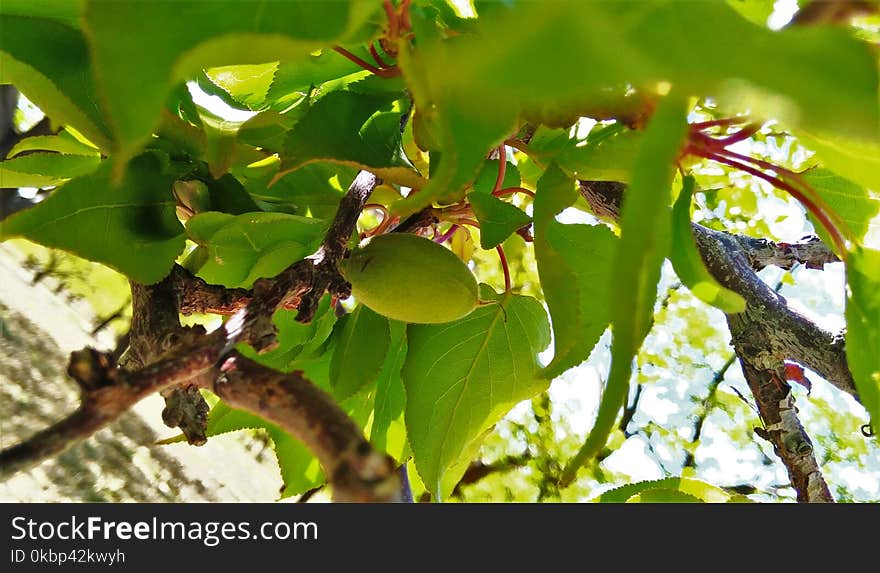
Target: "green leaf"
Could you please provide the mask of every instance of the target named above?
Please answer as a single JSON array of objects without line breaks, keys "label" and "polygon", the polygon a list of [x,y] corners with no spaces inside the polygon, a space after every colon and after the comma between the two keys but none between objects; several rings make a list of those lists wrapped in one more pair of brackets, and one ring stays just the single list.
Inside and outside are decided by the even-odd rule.
[{"label": "green leaf", "polygon": [[[239,106],[252,110],[258,110],[262,108],[268,91],[274,80],[278,67],[278,61],[266,64],[223,66],[205,70],[204,75],[214,85],[222,89],[232,101],[235,108]],[[204,82],[199,82],[200,87],[205,88]]]},{"label": "green leaf", "polygon": [[555,158],[562,169],[578,179],[596,181],[612,181],[629,182],[632,174],[632,169],[643,138],[643,132],[635,130],[621,130],[620,126],[613,125],[588,138],[582,146],[575,138],[569,139],[568,143]]},{"label": "green leaf", "polygon": [[[596,105],[612,89],[628,85],[647,95],[655,92],[658,82],[667,82],[682,95],[714,96],[721,104],[739,109],[750,108],[758,117],[774,117],[790,124],[804,124],[840,133],[878,135],[877,62],[866,43],[852,37],[847,31],[830,27],[796,27],[775,31],[749,23],[725,2],[684,3],[668,0],[652,2],[593,2],[519,3],[490,18],[481,18],[478,34],[456,37],[444,43],[420,43],[422,64],[430,70],[429,86],[432,92],[470,96],[466,100],[473,110],[488,112],[507,101],[517,101],[524,111],[539,115],[548,108],[557,116],[568,110],[570,115],[600,116],[615,112]],[[547,65],[558,60],[561,53],[567,65]]]},{"label": "green leaf", "polygon": [[531,218],[520,209],[490,194],[473,192],[467,196],[472,208],[480,224],[480,235],[481,247],[486,250],[491,249],[504,242],[508,237],[519,229],[526,226],[531,222]]},{"label": "green leaf", "polygon": [[257,147],[269,153],[281,153],[290,130],[308,111],[310,104],[307,97],[302,97],[297,100],[297,104],[284,114],[269,110],[260,112],[243,123],[238,130],[238,141]]},{"label": "green leaf", "polygon": [[801,143],[815,152],[823,165],[833,171],[849,179],[875,191],[880,192],[880,141],[854,138],[818,132],[802,128],[796,131],[796,136]]},{"label": "green leaf", "polygon": [[75,155],[55,153],[36,152],[0,162],[0,187],[6,188],[25,187],[42,187],[55,186],[71,179],[88,174],[96,170],[101,163],[100,157],[93,155]]},{"label": "green leaf", "polygon": [[187,232],[192,240],[208,248],[209,258],[197,275],[210,283],[233,287],[250,288],[258,278],[274,276],[292,264],[314,253],[320,244],[325,228],[325,222],[314,219],[281,213],[268,213],[258,212],[232,216],[214,212],[206,212],[195,216],[187,222]]},{"label": "green leaf", "polygon": [[[699,501],[710,503],[724,503],[730,501],[731,495],[722,489],[710,484],[695,479],[683,477],[671,477],[658,480],[644,481],[625,485],[608,491],[592,500],[593,502],[610,503],[624,503],[638,495],[654,491],[658,492],[657,496],[666,495],[670,492],[675,492],[686,495]],[[642,498],[641,502],[652,501],[662,501]],[[649,494],[648,498],[653,497],[655,494]]]},{"label": "green leaf", "polygon": [[374,404],[373,420],[368,435],[371,442],[375,448],[388,454],[401,464],[410,455],[404,417],[406,399],[403,381],[401,373],[408,351],[406,332],[406,324],[399,321],[390,320],[390,344],[382,368],[377,377]]},{"label": "green leaf", "polygon": [[[182,111],[173,112],[167,109],[162,112],[160,122],[155,131],[157,137],[153,144],[166,144],[173,148],[175,154],[186,154],[193,158],[200,158],[204,157],[206,145],[206,136],[204,131],[189,120],[181,119]],[[195,121],[202,123],[197,111],[194,114]]]},{"label": "green leaf", "polygon": [[[488,151],[502,142],[515,128],[514,115],[502,106],[497,109],[481,113],[466,103],[448,101],[436,104],[438,116],[444,121],[438,127],[438,137],[443,153],[438,155],[439,164],[427,183],[417,187],[420,192],[397,201],[391,205],[391,213],[402,216],[415,212],[441,198],[454,200],[476,179]],[[428,102],[423,104],[416,100],[416,105],[426,105],[430,108],[432,104]]]},{"label": "green leaf", "polygon": [[289,212],[302,215],[310,214],[315,217],[328,219],[334,216],[340,200],[351,182],[357,174],[357,170],[349,166],[329,163],[313,163],[282,176],[278,175],[280,163],[276,160],[264,162],[235,171],[252,197],[264,204],[264,209]]},{"label": "green leaf", "polygon": [[551,165],[539,181],[535,201],[535,255],[542,288],[551,315],[554,337],[554,358],[542,373],[545,377],[552,378],[587,359],[596,343],[609,324],[610,316],[608,303],[611,293],[611,264],[618,240],[606,226],[567,225],[556,222],[555,216],[574,202],[576,195],[574,181],[568,177],[555,165]]},{"label": "green leaf", "polygon": [[293,361],[303,354],[309,354],[323,344],[336,321],[335,313],[331,309],[331,298],[328,294],[321,300],[312,320],[306,324],[295,321],[297,312],[283,309],[277,310],[273,315],[273,323],[277,330],[278,346],[271,351],[263,354],[258,354],[246,343],[237,344],[237,350],[249,358],[278,371],[287,372],[292,370]]},{"label": "green leaf", "polygon": [[[497,178],[499,167],[499,160],[495,159],[489,159],[484,162],[483,166],[473,184],[473,188],[474,192],[487,194],[492,193]],[[508,161],[505,168],[505,175],[501,187],[503,189],[520,186],[522,181],[518,169],[516,165]]]},{"label": "green leaf", "polygon": [[304,445],[282,429],[275,427],[271,428],[267,427],[267,432],[272,442],[284,486],[280,494],[281,499],[304,493],[324,483],[325,478],[319,462]]},{"label": "green leaf", "polygon": [[[281,492],[281,499],[302,493],[324,483],[325,479],[319,462],[301,442],[277,425],[249,411],[232,408],[225,403],[215,398],[216,402],[208,415],[206,436],[211,437],[230,432],[248,429],[261,429],[266,431],[272,442],[284,486]],[[342,409],[360,426],[364,426],[372,408],[372,402],[367,395],[361,394],[347,400],[341,404]],[[182,435],[160,443],[171,443],[182,440]]]},{"label": "green leaf", "polygon": [[211,208],[215,210],[230,214],[241,214],[260,210],[257,205],[240,182],[230,174],[227,174],[218,179],[208,180],[206,183],[210,200]]},{"label": "green leaf", "polygon": [[227,121],[205,110],[200,109],[199,112],[205,137],[204,159],[208,165],[211,176],[217,179],[228,173],[229,169],[238,158],[239,152],[238,131],[243,122]]},{"label": "green leaf", "polygon": [[356,309],[337,323],[337,328],[341,328],[330,366],[330,380],[336,398],[341,400],[353,395],[370,382],[374,382],[382,369],[390,346],[391,333],[388,319],[374,312],[363,305],[358,305]]},{"label": "green leaf", "polygon": [[846,264],[848,292],[845,313],[847,326],[846,335],[847,360],[862,404],[870,414],[875,433],[880,425],[880,348],[880,250],[870,249],[859,249],[849,254]]},{"label": "green leaf", "polygon": [[684,178],[682,188],[672,210],[672,237],[670,255],[670,260],[677,275],[684,285],[700,300],[719,309],[728,314],[742,312],[746,307],[746,302],[739,294],[727,289],[718,283],[705,267],[692,235],[690,211],[691,199],[696,183],[692,175]]},{"label": "green leaf", "polygon": [[446,470],[457,461],[467,446],[502,417],[518,402],[546,389],[549,383],[538,376],[537,354],[549,344],[549,327],[544,309],[535,299],[522,296],[493,294],[487,286],[482,297],[495,303],[479,308],[463,319],[442,325],[410,325],[407,330],[408,352],[402,373],[406,394],[406,425],[418,470],[424,482],[435,495]]},{"label": "green leaf", "polygon": [[628,499],[625,503],[704,503],[695,496],[677,490],[664,488],[657,488],[655,489],[646,489]]},{"label": "green leaf", "polygon": [[20,16],[0,15],[0,28],[3,32],[0,48],[0,83],[12,83],[54,121],[74,127],[91,141],[103,150],[110,148],[110,138],[94,88],[90,53],[84,34],[59,20]]},{"label": "green leaf", "polygon": [[610,181],[629,182],[637,154],[643,138],[643,131],[628,129],[620,123],[615,123],[602,127],[594,127],[585,140],[570,134],[570,129],[549,129],[543,126],[536,131],[525,152],[532,161],[545,168],[554,162],[565,172],[576,179],[596,181]]},{"label": "green leaf", "polygon": [[662,99],[646,130],[623,206],[621,218],[621,237],[612,263],[610,308],[613,327],[612,358],[609,375],[599,408],[595,424],[582,448],[564,471],[562,482],[567,485],[575,478],[577,470],[585,461],[593,458],[604,446],[628,392],[632,361],[651,325],[661,267],[669,248],[670,217],[664,215],[669,205],[675,163],[687,131],[686,104],[680,96],[672,95]]},{"label": "green leaf", "polygon": [[[449,90],[436,73],[442,68],[454,69],[460,63],[450,56],[448,43],[442,40],[436,9],[421,9],[414,7],[409,11],[414,34],[419,38],[418,47],[404,46],[398,56],[398,64],[402,69],[418,112],[417,134],[426,135],[418,140],[442,153],[432,154],[431,177],[426,185],[419,187],[419,192],[397,201],[390,206],[391,213],[400,216],[411,214],[441,199],[452,203],[464,196],[464,191],[476,178],[489,151],[500,144],[517,129],[517,103],[506,96],[493,101],[491,105],[472,105],[471,94],[464,90]],[[435,168],[435,158],[440,161]]]},{"label": "green leaf", "polygon": [[[865,188],[826,169],[811,169],[803,175],[804,180],[816,190],[819,194],[847,225],[863,246],[876,249],[880,248],[880,221],[876,218],[880,212],[880,193]],[[822,225],[815,223],[814,225],[818,233],[827,239],[827,235]]]},{"label": "green leaf", "polygon": [[763,27],[767,26],[768,20],[774,11],[775,0],[727,0],[728,4],[744,17],[756,24]]},{"label": "green leaf", "polygon": [[11,158],[25,151],[51,151],[64,154],[94,156],[101,155],[98,149],[79,140],[68,131],[64,130],[56,135],[47,135],[27,137],[19,141],[8,153],[7,158]]},{"label": "green leaf", "polygon": [[[91,40],[96,73],[120,155],[125,158],[148,139],[170,91],[183,80],[194,78],[204,69],[220,66],[261,64],[283,60],[304,60],[314,50],[353,38],[369,37],[364,25],[381,9],[379,5],[341,1],[321,4],[307,0],[279,2],[257,2],[197,1],[120,3],[88,0],[84,24]],[[372,31],[378,33],[378,20]]]},{"label": "green leaf", "polygon": [[51,194],[46,200],[27,210],[17,213],[0,223],[0,239],[21,236],[46,246],[67,250],[81,257],[108,265],[138,282],[146,284],[154,283],[165,276],[184,247],[184,234],[175,214],[175,201],[170,191],[175,177],[164,173],[157,156],[145,153],[132,161],[118,187],[111,182],[110,164],[104,164],[94,173],[72,180]]},{"label": "green leaf", "polygon": [[308,58],[294,62],[282,62],[278,67],[273,82],[266,95],[266,104],[277,111],[281,111],[290,105],[304,93],[308,92],[311,88],[333,79],[343,77],[363,70],[361,67],[331,49],[326,49],[317,54],[310,54]]},{"label": "green leaf", "polygon": [[59,20],[72,27],[77,27],[84,8],[85,0],[43,0],[36,2],[32,0],[4,0],[0,7],[0,14]]},{"label": "green leaf", "polygon": [[[434,126],[437,151],[443,152],[439,168],[421,192],[393,204],[392,213],[409,214],[448,194],[458,192],[473,179],[479,167],[477,160],[515,131],[517,116],[554,125],[570,125],[579,117],[630,117],[639,110],[639,98],[608,98],[610,92],[623,96],[628,85],[650,100],[660,85],[672,86],[683,95],[711,96],[725,106],[751,110],[757,117],[775,117],[790,125],[805,124],[837,133],[852,133],[874,138],[878,134],[877,71],[875,59],[866,45],[838,29],[816,27],[771,31],[748,22],[721,1],[684,4],[670,0],[654,2],[594,2],[516,3],[479,20],[477,33],[443,39],[417,11],[411,11],[413,28],[420,41],[414,48],[401,50],[399,62],[424,120]],[[547,65],[558,60],[563,53],[566,65]]]},{"label": "green leaf", "polygon": [[339,163],[369,170],[384,180],[418,188],[426,183],[406,158],[401,145],[400,118],[403,111],[398,101],[399,94],[381,95],[367,95],[344,91],[329,93],[310,107],[306,115],[292,129],[285,143],[279,176],[317,161]]}]

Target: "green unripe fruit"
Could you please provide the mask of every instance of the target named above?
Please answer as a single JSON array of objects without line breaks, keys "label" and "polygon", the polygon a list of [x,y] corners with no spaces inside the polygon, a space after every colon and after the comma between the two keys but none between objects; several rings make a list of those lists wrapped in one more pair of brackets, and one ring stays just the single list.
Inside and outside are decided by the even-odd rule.
[{"label": "green unripe fruit", "polygon": [[352,293],[358,300],[374,311],[387,317],[411,323],[443,323],[459,319],[472,311],[478,303],[478,286],[475,278],[465,264],[451,251],[428,239],[411,234],[393,233],[373,238],[366,247],[353,250],[350,257],[340,264],[341,273],[352,284]]}]

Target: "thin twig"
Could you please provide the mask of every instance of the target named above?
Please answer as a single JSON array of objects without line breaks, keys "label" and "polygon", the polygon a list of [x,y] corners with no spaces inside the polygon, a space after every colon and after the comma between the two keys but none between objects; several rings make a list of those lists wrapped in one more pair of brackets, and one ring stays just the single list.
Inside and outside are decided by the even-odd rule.
[{"label": "thin twig", "polygon": [[[692,446],[696,446],[700,440],[704,424],[714,404],[717,391],[726,374],[729,369],[736,361],[736,355],[732,354],[725,362],[720,369],[715,372],[709,385],[707,395],[701,402],[698,415],[693,425],[693,433],[690,442]],[[696,467],[695,455],[693,450],[688,450],[686,454],[682,468],[692,468]]]},{"label": "thin twig", "polygon": [[296,321],[301,322],[310,322],[325,291],[342,299],[350,297],[350,286],[339,273],[338,265],[346,251],[349,240],[356,228],[357,221],[372,192],[381,182],[374,174],[361,170],[340,202],[337,212],[317,253],[292,265],[273,278],[257,280],[254,285],[252,298],[245,309],[241,340],[249,342],[258,352],[266,352],[277,346],[276,329],[271,317],[277,308],[284,306],[296,306],[298,310]]}]

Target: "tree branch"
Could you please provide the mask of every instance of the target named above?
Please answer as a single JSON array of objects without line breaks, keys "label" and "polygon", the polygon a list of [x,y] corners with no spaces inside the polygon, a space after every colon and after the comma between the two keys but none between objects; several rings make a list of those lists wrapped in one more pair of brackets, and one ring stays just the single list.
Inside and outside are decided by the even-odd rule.
[{"label": "tree branch", "polygon": [[187,315],[199,313],[208,313],[222,315],[231,315],[246,307],[253,295],[252,290],[237,288],[232,289],[217,285],[213,285],[194,275],[185,268],[175,264],[172,269],[170,274],[174,288],[177,307],[180,314]]},{"label": "tree branch", "polygon": [[0,452],[0,481],[61,452],[69,446],[91,435],[111,423],[144,397],[172,386],[193,381],[213,369],[216,356],[226,343],[221,330],[199,341],[198,347],[181,348],[177,355],[159,361],[132,372],[121,369],[110,361],[108,355],[90,348],[72,352],[68,372],[79,384],[81,392],[81,405],[69,416],[25,441]]},{"label": "tree branch", "polygon": [[846,358],[843,333],[833,334],[821,328],[800,313],[788,307],[786,299],[774,291],[753,272],[749,257],[745,255],[738,237],[696,225],[691,226],[701,254],[708,270],[722,285],[740,294],[747,302],[746,313],[752,322],[759,323],[768,334],[769,349],[784,359],[789,359],[809,368],[816,372],[837,388],[858,399],[857,391]]},{"label": "tree branch", "polygon": [[382,501],[399,500],[401,493],[396,466],[391,458],[372,449],[359,428],[338,405],[333,398],[304,378],[301,372],[280,373],[234,352],[220,367],[223,374],[215,382],[212,389],[228,405],[250,411],[277,424],[304,444],[318,459],[333,489],[334,499],[338,501]]},{"label": "tree branch", "polygon": [[[129,336],[129,347],[120,359],[120,365],[129,370],[135,370],[153,362],[180,347],[182,339],[194,340],[206,332],[203,327],[185,328],[181,326],[177,310],[173,276],[169,275],[157,284],[147,286],[130,281],[132,297],[132,321]],[[162,420],[168,427],[180,429],[190,445],[203,445],[207,440],[207,415],[210,408],[196,385],[184,383],[159,390],[166,404],[162,412]]]},{"label": "tree branch", "polygon": [[816,236],[809,236],[796,243],[777,242],[740,235],[732,235],[742,244],[745,254],[754,270],[758,271],[768,266],[775,266],[783,269],[790,270],[798,263],[803,264],[808,268],[822,270],[827,263],[840,262],[839,258]]},{"label": "tree branch", "polygon": [[[719,370],[715,372],[708,388],[708,394],[702,401],[700,407],[700,411],[693,425],[693,434],[690,441],[692,445],[697,445],[701,437],[703,426],[714,402],[717,391],[727,372],[736,360],[736,355],[733,353]],[[693,450],[688,450],[685,459],[682,468],[696,468],[695,454]]]},{"label": "tree branch", "polygon": [[[735,236],[692,224],[692,232],[706,267],[720,284],[740,294],[747,301],[746,310],[742,313],[726,315],[736,352],[751,390],[756,399],[761,417],[767,427],[763,433],[774,445],[774,449],[784,464],[800,501],[833,501],[815,460],[811,443],[796,415],[794,399],[784,377],[784,359],[792,359],[814,370],[838,388],[856,396],[854,384],[847,365],[842,335],[832,335],[788,307],[785,299],[760,280],[753,269],[753,259],[747,255],[748,243]],[[579,186],[581,193],[598,216],[618,220],[625,185],[615,182],[582,182]]]},{"label": "tree branch", "polygon": [[260,279],[254,284],[253,295],[244,312],[243,340],[249,342],[259,353],[268,352],[277,346],[276,330],[271,316],[278,307],[295,305],[298,309],[296,320],[300,322],[309,322],[313,317],[319,302],[325,291],[341,298],[350,297],[350,286],[339,273],[338,264],[346,250],[346,246],[356,227],[357,220],[372,192],[381,182],[376,176],[366,171],[361,171],[357,176],[342,199],[321,247],[314,255],[296,263],[272,279]]},{"label": "tree branch", "polygon": [[[858,399],[853,378],[846,360],[843,333],[833,334],[819,327],[803,315],[788,307],[786,299],[769,287],[753,271],[754,260],[770,261],[769,257],[750,255],[750,246],[761,240],[711,230],[698,224],[692,224],[692,232],[707,268],[720,284],[744,296],[753,319],[760,321],[775,334],[771,339],[773,350],[785,358],[799,363],[816,372],[837,388]],[[603,182],[580,181],[579,190],[598,217],[617,221],[625,185],[617,182]],[[745,258],[747,264],[734,267],[734,261]],[[769,251],[770,247],[763,243],[761,249]],[[811,252],[819,252],[813,246]]]},{"label": "tree branch", "polygon": [[142,398],[157,391],[166,393],[165,421],[193,423],[198,429],[202,413],[198,388],[209,388],[234,407],[245,408],[281,426],[305,444],[319,459],[338,501],[399,501],[401,494],[399,477],[392,458],[374,451],[359,429],[331,397],[297,373],[279,373],[231,350],[235,342],[253,337],[249,329],[264,323],[253,318],[268,320],[278,306],[308,293],[320,299],[326,289],[336,294],[348,288],[335,268],[356,225],[357,218],[378,180],[369,173],[361,172],[344,198],[319,253],[286,269],[277,278],[258,281],[245,315],[229,321],[226,327],[207,335],[202,327],[184,328],[179,323],[177,302],[181,293],[216,293],[211,286],[198,284],[177,270],[154,286],[131,283],[133,312],[130,347],[116,365],[108,355],[91,349],[73,352],[68,372],[81,386],[81,405],[71,416],[17,445],[0,452],[0,479],[38,463],[112,422]]},{"label": "tree branch", "polygon": [[771,442],[777,455],[782,461],[788,472],[791,483],[797,493],[797,499],[801,502],[834,502],[833,498],[820,470],[809,438],[797,417],[793,394],[789,385],[785,382],[783,361],[766,350],[769,345],[769,336],[765,330],[750,320],[746,313],[726,315],[733,339],[733,343],[745,377],[755,399],[764,428],[755,430],[757,434]]},{"label": "tree branch", "polygon": [[472,461],[453,490],[452,497],[461,497],[462,494],[461,489],[466,486],[474,484],[491,475],[497,473],[504,473],[525,466],[533,459],[530,453],[527,451],[518,455],[508,455],[494,462],[487,464],[480,460]]}]

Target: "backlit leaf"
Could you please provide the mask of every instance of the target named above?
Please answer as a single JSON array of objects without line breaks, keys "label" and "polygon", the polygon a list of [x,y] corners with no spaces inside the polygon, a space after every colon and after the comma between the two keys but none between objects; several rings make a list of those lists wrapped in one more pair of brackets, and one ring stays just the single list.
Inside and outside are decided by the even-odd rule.
[{"label": "backlit leaf", "polygon": [[675,163],[686,134],[686,106],[683,98],[673,95],[661,101],[647,128],[635,165],[631,184],[628,188],[621,215],[621,237],[612,263],[610,308],[613,331],[611,368],[594,425],[584,445],[566,469],[562,478],[562,483],[571,483],[579,467],[598,453],[604,445],[628,393],[631,364],[651,324],[661,266],[669,247],[671,218],[666,215],[669,204]]},{"label": "backlit leaf", "polygon": [[677,275],[684,285],[698,298],[707,304],[714,306],[726,313],[737,313],[745,310],[746,304],[742,296],[720,285],[706,268],[699,253],[691,231],[690,205],[696,182],[692,176],[687,176],[672,210],[672,225],[670,259]]},{"label": "backlit leaf", "polygon": [[[499,169],[499,161],[496,159],[485,160],[485,162],[473,184],[473,191],[480,193],[491,193],[496,182]],[[505,175],[500,189],[515,187],[519,187],[521,184],[520,174],[516,165],[508,161],[505,170]]]},{"label": "backlit leaf", "polygon": [[237,104],[248,109],[255,110],[261,109],[266,98],[267,93],[274,80],[278,66],[277,62],[266,64],[222,66],[205,70],[205,77],[228,94],[231,100]]},{"label": "backlit leaf", "polygon": [[370,382],[375,382],[385,362],[390,347],[391,337],[389,320],[363,305],[358,305],[353,312],[346,316],[337,323],[337,328],[341,328],[330,365],[330,381],[337,399],[344,399],[354,394]]},{"label": "backlit leaf", "polygon": [[387,181],[415,187],[421,187],[425,182],[405,157],[401,146],[400,119],[403,111],[396,99],[398,94],[384,95],[367,95],[344,91],[329,94],[310,107],[308,113],[292,129],[285,143],[279,176],[318,161],[339,163],[369,170]]},{"label": "backlit leaf", "polygon": [[100,157],[93,155],[77,155],[54,153],[34,152],[0,162],[0,187],[6,188],[25,187],[39,187],[56,186],[70,179],[91,173],[97,169],[101,163]]},{"label": "backlit leaf", "polygon": [[609,324],[610,316],[609,308],[611,263],[617,240],[613,233],[605,226],[567,225],[555,221],[555,216],[576,199],[575,183],[554,165],[549,168],[538,182],[535,204],[535,253],[542,289],[551,315],[554,337],[554,358],[542,373],[550,379],[587,359],[596,343]]},{"label": "backlit leaf", "polygon": [[846,137],[839,135],[829,135],[805,128],[800,128],[796,133],[798,140],[810,149],[816,152],[822,165],[848,179],[880,193],[880,141]]},{"label": "backlit leaf", "polygon": [[731,495],[720,488],[692,478],[680,477],[671,477],[658,480],[644,481],[625,485],[608,491],[599,496],[591,501],[605,503],[623,503],[640,494],[651,491],[663,490],[667,492],[672,491],[691,496],[697,500],[709,503],[723,503],[731,500]]},{"label": "backlit leaf", "polygon": [[118,152],[124,159],[146,140],[157,121],[168,94],[179,82],[196,77],[202,69],[220,66],[261,64],[282,60],[304,60],[314,50],[344,41],[356,34],[362,37],[365,24],[381,9],[379,5],[342,1],[323,4],[306,0],[279,2],[236,2],[222,1],[134,2],[126,3],[88,0],[85,25],[92,43],[96,74],[114,133]]},{"label": "backlit leaf", "polygon": [[60,123],[73,126],[95,144],[106,151],[110,146],[109,131],[105,124],[93,83],[92,65],[88,45],[82,32],[65,24],[61,20],[0,15],[0,28],[3,32],[0,42],[0,83],[10,83],[14,85],[51,118]]},{"label": "backlit leaf", "polygon": [[250,213],[234,216],[207,211],[190,219],[187,224],[187,232],[193,240],[207,247],[210,256],[197,274],[209,283],[233,287],[249,288],[258,278],[274,276],[295,262],[315,252],[320,243],[325,229],[324,223],[319,220],[281,213]]},{"label": "backlit leaf", "polygon": [[391,337],[388,351],[382,368],[377,377],[375,394],[373,419],[369,434],[369,438],[374,447],[389,454],[399,462],[403,462],[409,454],[409,445],[407,440],[404,414],[406,399],[401,373],[407,354],[406,324],[400,321],[389,321]]},{"label": "backlit leaf", "polygon": [[626,503],[701,503],[703,502],[694,496],[678,490],[662,488],[655,488],[653,489],[647,489],[627,499]]},{"label": "backlit leaf", "polygon": [[15,214],[0,223],[0,239],[22,236],[40,244],[69,251],[84,258],[105,264],[142,283],[149,284],[164,278],[184,246],[184,233],[175,213],[175,201],[170,190],[176,177],[163,173],[159,160],[153,154],[144,154],[132,161],[119,186],[112,183],[109,164],[105,164],[93,173],[70,181],[36,206]]},{"label": "backlit leaf", "polygon": [[480,224],[480,232],[481,248],[486,249],[491,249],[504,242],[510,235],[531,222],[531,218],[518,208],[490,194],[477,192],[472,192],[468,197],[474,212]]},{"label": "backlit leaf", "polygon": [[291,371],[293,362],[302,354],[309,354],[323,344],[336,321],[335,312],[331,311],[330,296],[326,295],[321,301],[312,320],[305,324],[295,320],[297,312],[293,310],[278,309],[273,315],[273,323],[277,330],[278,346],[269,352],[258,354],[246,343],[237,344],[237,350],[249,358],[278,371],[287,372]]},{"label": "backlit leaf", "polygon": [[[811,169],[803,175],[804,180],[811,185],[848,226],[862,245],[875,249],[880,249],[880,201],[880,191],[867,189],[826,169]],[[819,224],[814,224],[819,235],[826,235],[823,227]]]},{"label": "backlit leaf", "polygon": [[26,137],[19,141],[8,153],[7,158],[11,158],[25,151],[52,151],[64,154],[96,156],[100,154],[99,149],[82,142],[69,132],[65,130],[56,135],[49,135]]},{"label": "backlit leaf", "polygon": [[409,325],[407,335],[409,348],[402,374],[406,392],[406,424],[418,471],[429,490],[436,495],[438,486],[448,468],[458,461],[465,448],[520,401],[546,389],[548,382],[538,376],[537,354],[549,344],[549,327],[544,310],[536,300],[529,297],[493,294],[487,287],[482,290],[483,299],[495,302],[476,310],[461,320],[440,325]]},{"label": "backlit leaf", "polygon": [[880,250],[872,249],[859,249],[850,254],[846,264],[848,292],[845,311],[847,324],[846,337],[847,360],[853,375],[861,402],[870,414],[875,433],[880,423],[880,342]]}]

